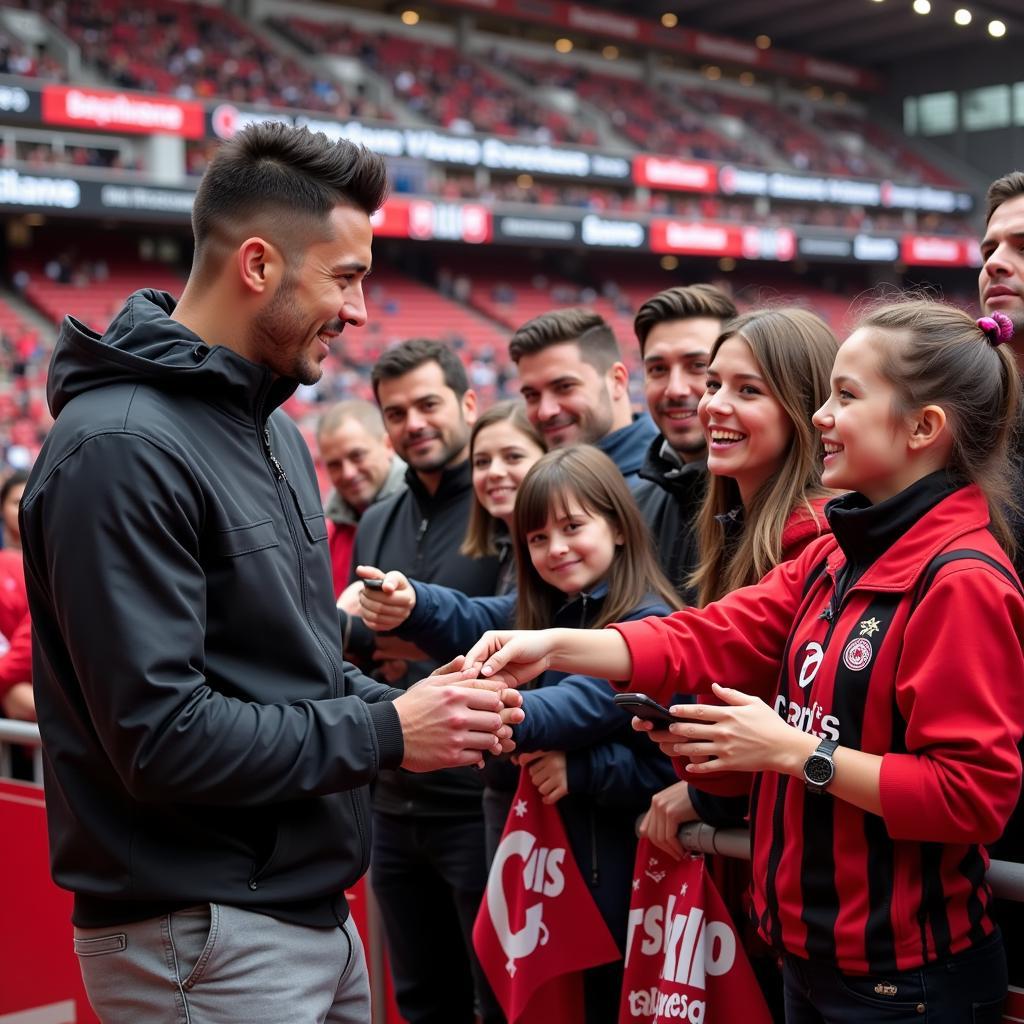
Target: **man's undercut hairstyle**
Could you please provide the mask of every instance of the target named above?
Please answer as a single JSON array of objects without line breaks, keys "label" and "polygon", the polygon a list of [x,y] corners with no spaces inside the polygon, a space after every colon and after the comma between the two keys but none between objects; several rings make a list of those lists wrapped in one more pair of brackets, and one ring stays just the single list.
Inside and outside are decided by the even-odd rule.
[{"label": "man's undercut hairstyle", "polygon": [[603,317],[589,309],[575,307],[548,312],[529,321],[516,330],[509,341],[509,356],[516,365],[522,356],[538,353],[554,345],[570,342],[577,344],[582,358],[601,373],[607,372],[614,363],[621,361],[621,353],[613,331]]},{"label": "man's undercut hairstyle", "polygon": [[371,381],[375,397],[379,397],[379,385],[382,380],[391,380],[403,376],[429,362],[437,362],[443,373],[444,381],[460,401],[469,389],[469,383],[465,368],[457,355],[446,345],[438,341],[427,339],[410,339],[385,351],[376,362],[371,373]]},{"label": "man's undercut hairstyle", "polygon": [[389,190],[386,163],[381,156],[346,140],[330,141],[325,134],[274,122],[250,125],[217,150],[197,189],[192,215],[197,264],[213,240],[220,240],[230,248],[252,234],[265,230],[290,257],[313,242],[330,237],[327,220],[332,210],[339,205],[361,210],[369,216],[383,205]]},{"label": "man's undercut hairstyle", "polygon": [[319,419],[316,434],[318,441],[338,430],[347,420],[353,420],[361,425],[372,438],[382,441],[385,435],[385,428],[379,407],[364,399],[348,399],[331,405]]},{"label": "man's undercut hairstyle", "polygon": [[986,226],[997,208],[1007,201],[1024,195],[1024,171],[1013,171],[991,182],[986,194]]},{"label": "man's undercut hairstyle", "polygon": [[731,297],[719,288],[710,284],[700,283],[687,286],[677,286],[666,289],[653,296],[641,305],[634,319],[634,330],[643,356],[648,335],[655,326],[661,323],[694,318],[713,318],[723,323],[736,317],[738,311]]}]

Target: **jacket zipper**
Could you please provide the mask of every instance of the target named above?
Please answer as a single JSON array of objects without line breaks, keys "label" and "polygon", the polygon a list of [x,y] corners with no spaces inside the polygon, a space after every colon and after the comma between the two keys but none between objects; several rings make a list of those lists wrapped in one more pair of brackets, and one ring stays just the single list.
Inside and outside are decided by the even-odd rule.
[{"label": "jacket zipper", "polygon": [[277,479],[283,481],[287,480],[285,472],[281,464],[274,453],[271,446],[271,437],[269,427],[265,426],[263,431],[264,451],[273,468]]},{"label": "jacket zipper", "polygon": [[337,668],[324,642],[310,617],[305,584],[306,576],[301,547],[287,507],[287,502],[282,499],[280,484],[284,484],[290,493],[297,515],[301,520],[301,510],[299,506],[298,497],[271,445],[271,434],[268,426],[264,425],[262,436],[264,453],[272,468],[277,484],[277,490],[283,509],[288,530],[291,537],[298,567],[303,610],[308,627],[321,648],[328,663],[331,667],[332,676],[331,697],[339,697],[339,690]]},{"label": "jacket zipper", "polygon": [[419,571],[422,561],[422,557],[421,544],[429,528],[430,523],[429,518],[425,517],[421,521],[415,537],[415,543],[416,553],[414,579],[420,575]]}]

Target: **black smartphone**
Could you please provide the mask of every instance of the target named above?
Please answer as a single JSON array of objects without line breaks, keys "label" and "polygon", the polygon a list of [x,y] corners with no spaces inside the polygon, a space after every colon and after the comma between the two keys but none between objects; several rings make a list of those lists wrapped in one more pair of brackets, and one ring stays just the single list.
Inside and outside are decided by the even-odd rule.
[{"label": "black smartphone", "polygon": [[659,729],[665,729],[670,725],[680,720],[666,708],[643,693],[615,693],[613,697],[613,702],[625,711],[643,720],[652,722]]},{"label": "black smartphone", "polygon": [[365,588],[373,590],[381,590],[383,586],[383,578],[376,578],[372,579],[362,579]]}]

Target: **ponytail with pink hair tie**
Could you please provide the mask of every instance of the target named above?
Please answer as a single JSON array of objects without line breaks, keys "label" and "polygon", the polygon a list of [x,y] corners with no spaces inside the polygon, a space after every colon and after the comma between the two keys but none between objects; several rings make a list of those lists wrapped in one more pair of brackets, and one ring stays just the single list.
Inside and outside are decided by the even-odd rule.
[{"label": "ponytail with pink hair tie", "polygon": [[995,347],[1011,339],[1014,334],[1014,327],[1010,317],[1003,313],[997,311],[988,316],[982,316],[976,321],[977,325],[986,336],[990,344]]}]

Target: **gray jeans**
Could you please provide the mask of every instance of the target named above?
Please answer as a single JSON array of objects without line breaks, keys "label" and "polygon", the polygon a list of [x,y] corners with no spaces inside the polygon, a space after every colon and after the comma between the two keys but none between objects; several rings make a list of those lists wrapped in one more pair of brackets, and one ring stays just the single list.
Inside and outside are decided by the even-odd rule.
[{"label": "gray jeans", "polygon": [[350,919],[343,928],[314,928],[292,924],[252,912],[218,904],[204,904],[156,918],[108,928],[75,929],[74,943],[90,1003],[104,1024],[369,1024],[370,1002],[367,970],[361,939]]}]

